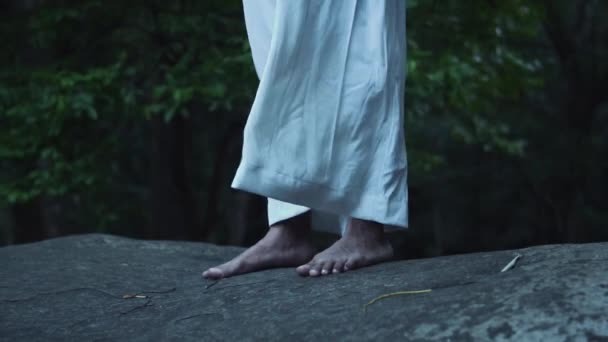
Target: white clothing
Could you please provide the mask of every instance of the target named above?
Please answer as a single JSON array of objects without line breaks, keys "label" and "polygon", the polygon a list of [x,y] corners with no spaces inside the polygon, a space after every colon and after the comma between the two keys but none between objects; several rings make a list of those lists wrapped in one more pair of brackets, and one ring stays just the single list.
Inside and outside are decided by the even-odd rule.
[{"label": "white clothing", "polygon": [[[243,155],[231,187],[268,197],[269,225],[312,209],[314,227],[319,228],[323,221],[330,225],[329,230],[344,229],[347,217],[371,220],[396,228],[408,226],[407,166],[404,136],[405,34],[405,0],[243,0],[246,24],[254,62],[260,83],[244,132]],[[314,218],[334,216],[333,222]]]}]

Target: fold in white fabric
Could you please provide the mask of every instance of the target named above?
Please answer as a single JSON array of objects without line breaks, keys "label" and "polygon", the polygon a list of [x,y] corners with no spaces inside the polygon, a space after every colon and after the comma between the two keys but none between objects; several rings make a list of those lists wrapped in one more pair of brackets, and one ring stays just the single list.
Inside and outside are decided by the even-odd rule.
[{"label": "fold in white fabric", "polygon": [[405,18],[406,0],[243,0],[245,19],[254,62],[260,83],[245,129],[242,158],[231,187],[268,197],[268,215],[270,225],[313,209],[313,228],[343,233],[348,216],[379,222],[393,228],[408,227],[407,163],[404,132],[404,98],[406,45]]}]

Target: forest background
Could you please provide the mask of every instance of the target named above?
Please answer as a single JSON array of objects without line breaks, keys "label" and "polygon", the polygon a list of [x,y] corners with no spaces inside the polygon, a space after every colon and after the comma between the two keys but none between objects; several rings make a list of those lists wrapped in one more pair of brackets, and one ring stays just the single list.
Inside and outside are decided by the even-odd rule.
[{"label": "forest background", "polygon": [[[29,242],[69,234],[99,232],[149,239],[177,239],[250,246],[267,230],[265,199],[229,188],[240,157],[242,132],[257,86],[244,23],[241,0],[116,1],[5,0],[0,7],[0,245]],[[608,2],[599,0],[408,0],[408,69],[406,99],[406,123],[410,194],[410,229],[404,232],[402,250],[415,257],[528,246],[538,244],[608,240],[608,26]]]}]

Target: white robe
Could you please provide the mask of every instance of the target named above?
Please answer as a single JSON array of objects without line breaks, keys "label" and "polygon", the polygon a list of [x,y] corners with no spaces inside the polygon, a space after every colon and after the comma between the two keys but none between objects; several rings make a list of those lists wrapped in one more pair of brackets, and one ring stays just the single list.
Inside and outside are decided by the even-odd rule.
[{"label": "white robe", "polygon": [[268,216],[270,225],[312,209],[313,228],[337,232],[344,231],[348,216],[379,222],[391,228],[408,227],[407,165],[404,136],[405,37],[405,0],[243,0],[246,25],[254,62],[260,83],[245,129],[242,158],[231,187],[268,197]]}]

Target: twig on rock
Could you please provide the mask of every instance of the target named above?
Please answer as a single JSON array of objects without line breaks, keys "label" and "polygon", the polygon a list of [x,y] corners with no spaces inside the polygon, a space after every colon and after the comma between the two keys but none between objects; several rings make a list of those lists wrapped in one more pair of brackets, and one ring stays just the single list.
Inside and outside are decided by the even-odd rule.
[{"label": "twig on rock", "polygon": [[264,283],[273,282],[276,280],[274,279],[269,279],[271,280],[267,280],[255,282],[241,283],[224,286],[223,286],[217,289],[222,289],[234,287],[243,286],[260,284]]},{"label": "twig on rock", "polygon": [[196,314],[194,315],[193,315],[177,319],[176,321],[175,319],[175,323],[185,320],[187,320],[193,318],[202,316],[204,314]]},{"label": "twig on rock", "polygon": [[168,293],[176,291],[176,288],[174,287],[167,290],[153,291],[147,291],[139,292],[139,294],[150,293],[154,293],[161,294]]},{"label": "twig on rock", "polygon": [[177,289],[175,288],[170,288],[172,289],[157,291],[146,291],[140,292],[133,294],[125,294],[121,297],[124,299],[138,298],[143,299],[151,297],[149,296],[143,295],[149,293],[154,293],[161,294],[173,292]]},{"label": "twig on rock", "polygon": [[136,306],[132,308],[129,310],[122,312],[120,312],[121,315],[125,315],[137,310],[150,306],[153,306],[152,299],[148,299],[143,305]]},{"label": "twig on rock", "polygon": [[213,282],[205,287],[205,289],[208,289],[215,285],[219,283],[219,281],[214,281],[216,282]]},{"label": "twig on rock", "polygon": [[518,260],[518,259],[522,257],[522,255],[518,254],[499,272],[505,272],[513,268]]},{"label": "twig on rock", "polygon": [[221,314],[217,312],[204,312],[206,313],[201,313],[185,317],[175,320],[174,323],[181,322],[181,321],[190,319],[202,316],[209,315],[220,315],[221,317]]},{"label": "twig on rock", "polygon": [[419,294],[428,293],[432,291],[431,289],[426,289],[424,290],[400,291],[386,294],[382,295],[371,300],[371,301],[364,305],[363,310],[364,308],[364,312],[366,312],[369,305],[373,304],[378,301],[386,298],[403,295],[408,295]]},{"label": "twig on rock", "polygon": [[146,298],[148,297],[144,295],[132,294],[126,294],[122,296],[123,299],[138,298]]},{"label": "twig on rock", "polygon": [[121,315],[125,315],[132,312],[149,306],[153,306],[152,299],[153,297],[145,295],[142,294],[147,293],[152,293],[161,294],[173,292],[177,289],[175,287],[167,290],[151,291],[145,291],[134,294],[126,294],[121,297],[124,299],[129,299],[134,298],[143,299],[147,299],[147,301],[142,305],[136,306],[131,309],[124,312],[120,312]]}]

